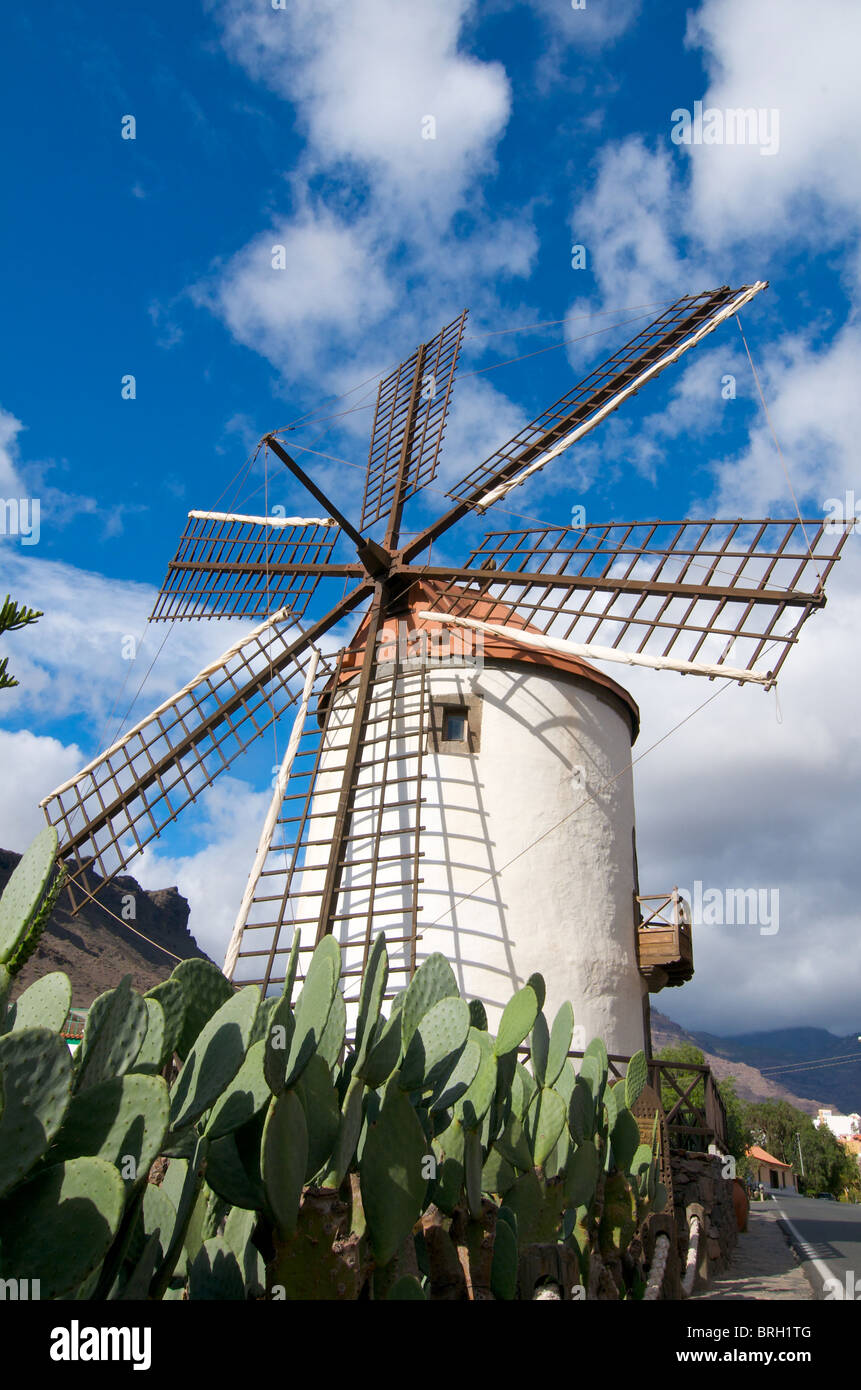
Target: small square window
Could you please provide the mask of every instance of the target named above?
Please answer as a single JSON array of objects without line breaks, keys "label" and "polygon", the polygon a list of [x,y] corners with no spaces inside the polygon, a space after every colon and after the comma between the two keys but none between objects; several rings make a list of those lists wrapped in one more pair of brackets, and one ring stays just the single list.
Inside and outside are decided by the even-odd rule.
[{"label": "small square window", "polygon": [[454,704],[458,696],[453,692],[449,699],[430,699],[430,724],[426,751],[450,755],[471,756],[479,753],[482,706],[482,696],[469,695]]},{"label": "small square window", "polygon": [[468,711],[462,707],[445,709],[443,719],[443,741],[447,743],[466,743],[468,734]]}]

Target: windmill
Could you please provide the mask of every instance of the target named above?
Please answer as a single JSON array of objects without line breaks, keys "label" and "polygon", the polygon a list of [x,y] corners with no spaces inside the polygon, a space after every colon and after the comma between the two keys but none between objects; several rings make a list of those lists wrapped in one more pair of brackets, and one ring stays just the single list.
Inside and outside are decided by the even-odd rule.
[{"label": "windmill", "polygon": [[[158,621],[241,618],[258,624],[41,804],[57,832],[75,906],[123,868],[272,725],[290,722],[289,739],[225,961],[225,974],[270,989],[281,986],[295,927],[302,929],[301,961],[328,932],[342,941],[348,1003],[353,1000],[374,935],[385,930],[397,988],[431,950],[445,951],[466,989],[494,1008],[530,970],[543,970],[553,995],[574,1000],[579,1019],[621,1053],[643,1045],[647,979],[637,952],[637,881],[630,750],[639,722],[632,696],[591,662],[620,662],[771,687],[807,616],[825,603],[824,584],[846,538],[819,520],[679,520],[491,531],[461,565],[433,562],[432,546],[470,515],[481,514],[580,441],[635,393],[745,306],[765,283],[682,297],[447,493],[448,507],[429,525],[403,539],[404,506],[436,476],[466,312],[417,349],[379,384],[360,520],[356,527],[293,459],[276,432],[261,441],[323,508],[317,519],[192,511],[152,615]],[[333,652],[333,634],[351,616],[360,618],[353,636]]]}]

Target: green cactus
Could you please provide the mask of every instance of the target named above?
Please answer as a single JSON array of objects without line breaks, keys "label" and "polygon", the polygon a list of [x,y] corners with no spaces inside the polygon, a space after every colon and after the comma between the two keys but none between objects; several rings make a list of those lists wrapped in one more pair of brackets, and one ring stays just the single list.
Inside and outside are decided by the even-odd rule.
[{"label": "green cactus", "polygon": [[423,1172],[426,1153],[426,1138],[410,1101],[393,1079],[387,1084],[378,1118],[368,1127],[360,1170],[362,1202],[373,1252],[378,1265],[386,1264],[393,1257],[421,1214],[427,1183]]},{"label": "green cactus", "polygon": [[295,1234],[301,1197],[307,1171],[309,1146],[305,1114],[300,1098],[294,1090],[287,1090],[272,1098],[263,1131],[261,1150],[261,1171],[269,1208],[273,1215],[280,1239],[285,1239]]},{"label": "green cactus", "polygon": [[491,1272],[491,1290],[496,1300],[511,1301],[516,1299],[518,1283],[518,1249],[516,1233],[506,1221],[499,1219],[496,1224]]},{"label": "green cactus", "polygon": [[542,1168],[555,1147],[566,1123],[566,1106],[561,1096],[550,1087],[542,1087],[536,1094],[531,1103],[526,1118],[526,1130],[533,1157],[534,1166]]},{"label": "green cactus", "polygon": [[628,1064],[625,1080],[625,1100],[629,1109],[633,1108],[647,1083],[648,1077],[648,1065],[644,1051],[640,1050],[632,1056]]},{"label": "green cactus", "polygon": [[258,986],[250,985],[231,995],[212,1016],[198,1036],[174,1084],[170,1112],[171,1128],[175,1132],[198,1119],[218,1098],[235,1077],[243,1062],[260,999]]},{"label": "green cactus", "polygon": [[373,942],[363,977],[360,991],[355,1040],[356,1067],[361,1066],[367,1055],[379,1019],[388,979],[389,965],[384,933],[379,933]]},{"label": "green cactus", "polygon": [[68,977],[61,972],[53,972],[42,977],[29,986],[9,1008],[0,1032],[19,1030],[30,1027],[43,1027],[58,1034],[63,1027],[71,1005],[72,990]]},{"label": "green cactus", "polygon": [[458,996],[443,998],[427,1010],[415,1028],[401,1064],[398,1079],[400,1086],[407,1091],[434,1087],[449,1074],[461,1055],[470,1031],[470,1015],[468,1005]]},{"label": "green cactus", "polygon": [[134,1073],[111,1078],[74,1095],[49,1154],[49,1162],[65,1161],[89,1155],[102,1158],[116,1167],[129,1188],[145,1177],[161,1149],[168,1125],[169,1097],[166,1084],[161,1077]]},{"label": "green cactus", "polygon": [[80,1092],[103,1081],[122,1075],[131,1069],[143,1045],[149,1025],[149,1017],[146,1004],[142,997],[130,988],[131,975],[126,975],[119,986],[100,995],[89,1010],[79,1051],[76,1079],[76,1090]]},{"label": "green cactus", "polygon": [[167,1059],[167,1050],[168,1046],[166,1017],[163,1007],[157,1000],[144,996],[144,1002],[147,1012],[147,1030],[139,1052],[131,1069],[133,1072],[154,1075],[161,1071]]},{"label": "green cactus", "polygon": [[540,1008],[538,998],[531,984],[526,984],[506,1005],[501,1018],[494,1049],[497,1058],[519,1047],[532,1030]]},{"label": "green cactus", "polygon": [[102,1158],[82,1157],[44,1169],[0,1203],[0,1229],[2,1233],[2,1278],[38,1279],[42,1299],[67,1298],[100,1268],[118,1230],[124,1207],[124,1185],[116,1169]]},{"label": "green cactus", "polygon": [[405,1053],[418,1025],[431,1008],[445,998],[459,996],[457,983],[448,961],[439,953],[434,953],[420,965],[405,992],[401,1013],[402,1027],[402,1047]]},{"label": "green cactus", "polygon": [[460,1119],[466,1129],[475,1128],[481,1123],[493,1102],[497,1079],[497,1060],[492,1039],[489,1035],[470,1027],[469,1038],[480,1046],[482,1054],[475,1076],[467,1089],[454,1105],[454,1115]]},{"label": "green cactus", "polygon": [[9,879],[0,899],[0,963],[8,965],[12,976],[17,972],[15,962],[17,953],[25,943],[52,882],[58,845],[56,829],[47,825],[26,850]]},{"label": "green cactus", "polygon": [[164,1049],[162,1065],[166,1063],[178,1049],[184,1026],[186,1009],[185,1000],[186,996],[180,981],[173,976],[157,985],[144,996],[145,1000],[157,1002],[161,1008],[164,1020],[164,1034],[163,1039]]},{"label": "green cactus", "polygon": [[334,937],[325,935],[315,948],[295,1011],[295,1025],[286,1066],[284,1086],[289,1089],[300,1076],[309,1059],[316,1051],[323,1038],[338,987],[340,971],[340,949]]},{"label": "green cactus", "polygon": [[295,1088],[305,1113],[308,1142],[308,1156],[305,1175],[305,1182],[311,1182],[317,1173],[330,1158],[339,1133],[341,1115],[336,1089],[331,1079],[330,1068],[325,1058],[316,1053],[309,1061]]},{"label": "green cactus", "polygon": [[566,1064],[573,1036],[574,1024],[574,1013],[570,1002],[566,1001],[559,1007],[550,1032],[544,1081],[550,1087],[555,1085]]},{"label": "green cactus", "polygon": [[4,1101],[0,1124],[0,1196],[5,1194],[24,1177],[43,1154],[61,1126],[70,1102],[73,1070],[69,1049],[61,1037],[44,1028],[27,1028],[0,1037],[0,1079]]},{"label": "green cactus", "polygon": [[188,1278],[188,1295],[190,1300],[243,1300],[245,1296],[245,1282],[242,1269],[235,1253],[223,1237],[216,1236],[204,1241],[189,1267]]},{"label": "green cactus", "polygon": [[488,1020],[486,1010],[484,1005],[481,1000],[474,999],[469,1001],[470,1019],[471,1025],[480,1031],[488,1031]]},{"label": "green cactus", "polygon": [[241,1127],[261,1111],[270,1098],[270,1090],[264,1071],[264,1059],[265,1043],[263,1039],[251,1043],[241,1066],[231,1082],[221,1093],[209,1112],[205,1132],[210,1141],[214,1141]]},{"label": "green cactus", "polygon": [[[234,987],[213,963],[199,958],[189,958],[179,963],[172,973],[171,980],[180,985],[183,995],[183,1023],[175,1049],[183,1060],[187,1057],[195,1041],[205,1025],[216,1012],[235,992]],[[162,1002],[159,991],[164,987],[159,986],[150,993]]]}]

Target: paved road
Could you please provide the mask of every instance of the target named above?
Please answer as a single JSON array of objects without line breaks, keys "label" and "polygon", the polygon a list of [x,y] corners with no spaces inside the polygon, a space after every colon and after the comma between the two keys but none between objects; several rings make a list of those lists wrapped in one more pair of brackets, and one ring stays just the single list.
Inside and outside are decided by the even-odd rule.
[{"label": "paved road", "polygon": [[[782,1192],[765,1205],[778,1209],[791,1241],[819,1298],[827,1296],[825,1281],[835,1279],[839,1282],[843,1298],[847,1297],[847,1275],[852,1277],[854,1292],[851,1296],[861,1301],[861,1205],[851,1205],[804,1197],[787,1192]],[[752,1203],[752,1211],[758,1207],[759,1203]]]}]

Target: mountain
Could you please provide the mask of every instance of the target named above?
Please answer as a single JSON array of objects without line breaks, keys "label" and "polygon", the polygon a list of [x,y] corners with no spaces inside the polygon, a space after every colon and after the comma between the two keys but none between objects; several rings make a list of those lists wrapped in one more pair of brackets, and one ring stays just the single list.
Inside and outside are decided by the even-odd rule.
[{"label": "mountain", "polygon": [[[861,1047],[856,1033],[842,1038],[823,1029],[802,1027],[751,1033],[724,1037],[703,1031],[687,1031],[653,1008],[652,1015],[653,1048],[656,1054],[665,1046],[686,1042],[698,1046],[718,1079],[735,1075],[739,1095],[748,1100],[784,1099],[814,1117],[818,1108],[827,1106],[843,1113],[861,1110]],[[857,1055],[857,1061],[821,1062],[831,1057],[845,1059],[847,1054]],[[779,1066],[781,1071],[761,1071]],[[787,1063],[797,1065],[784,1070]]]},{"label": "mountain", "polygon": [[[88,902],[75,916],[71,913],[67,894],[62,892],[37,950],[14,981],[13,998],[37,978],[52,971],[63,970],[71,979],[73,1007],[88,1007],[98,995],[118,984],[125,974],[131,974],[134,989],[144,992],[169,975],[179,959],[195,956],[207,959],[188,929],[189,905],[175,887],[152,891],[144,890],[132,877],[121,876],[106,884],[91,870],[91,875],[99,900]],[[4,888],[21,855],[0,848],[0,892]],[[135,917],[127,922],[123,918],[133,908]]]}]

